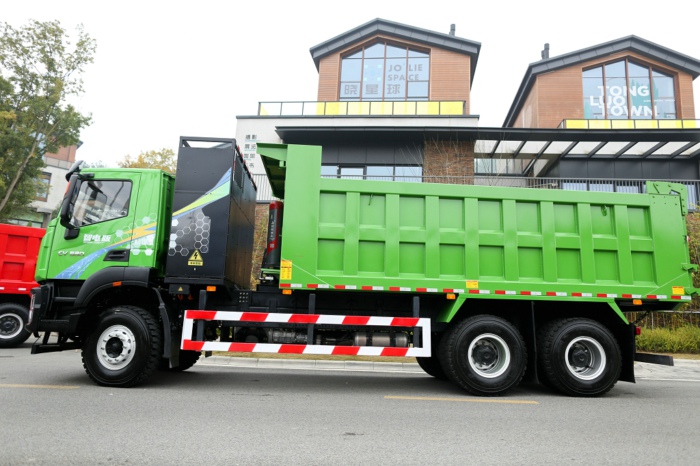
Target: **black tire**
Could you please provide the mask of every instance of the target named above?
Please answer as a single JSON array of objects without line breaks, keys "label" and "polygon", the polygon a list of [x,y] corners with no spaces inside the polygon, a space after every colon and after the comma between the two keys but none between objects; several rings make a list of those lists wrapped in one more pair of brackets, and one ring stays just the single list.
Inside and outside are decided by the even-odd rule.
[{"label": "black tire", "polygon": [[0,348],[8,348],[17,346],[25,342],[32,333],[26,327],[28,316],[28,309],[21,305],[14,303],[5,303],[0,305]]},{"label": "black tire", "polygon": [[155,318],[145,310],[132,306],[118,306],[109,309],[100,315],[97,326],[87,339],[82,348],[82,358],[84,367],[91,380],[100,385],[114,387],[132,387],[140,384],[150,377],[157,367],[162,351],[162,330]]},{"label": "black tire", "polygon": [[416,357],[416,360],[419,366],[429,375],[440,380],[445,380],[448,378],[442,367],[438,353],[439,353],[440,336],[433,334],[431,340],[432,341],[431,345],[432,349],[430,357]]},{"label": "black tire", "polygon": [[200,358],[201,352],[197,351],[179,350],[179,366],[172,368],[169,367],[169,359],[161,359],[159,366],[160,370],[172,372],[181,372],[186,370],[192,367]]},{"label": "black tire", "polygon": [[613,388],[620,375],[622,364],[622,358],[619,346],[611,332],[597,321],[583,318],[572,318],[556,320],[544,326],[538,333],[538,365],[544,384],[569,396],[590,397],[603,395]]},{"label": "black tire", "polygon": [[442,339],[439,354],[443,370],[451,381],[472,394],[483,396],[492,396],[501,395],[519,384],[523,377],[527,366],[527,350],[524,340],[515,326],[506,320],[499,317],[487,315],[478,315],[466,319],[453,326]]}]

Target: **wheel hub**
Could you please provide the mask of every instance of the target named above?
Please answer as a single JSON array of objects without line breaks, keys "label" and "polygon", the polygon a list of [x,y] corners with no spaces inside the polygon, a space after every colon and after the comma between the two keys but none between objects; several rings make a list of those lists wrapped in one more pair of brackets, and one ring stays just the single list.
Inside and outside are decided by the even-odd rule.
[{"label": "wheel hub", "polygon": [[21,321],[20,317],[15,314],[4,314],[0,319],[0,338],[10,338],[15,336],[21,332],[22,328]]},{"label": "wheel hub", "polygon": [[475,361],[478,365],[487,366],[492,365],[496,361],[497,357],[497,353],[491,344],[483,342],[476,346],[473,352],[473,356]]},{"label": "wheel hub", "polygon": [[573,376],[580,380],[590,381],[599,377],[605,370],[607,366],[607,360],[605,351],[601,344],[594,338],[588,336],[584,336],[573,339],[567,346],[565,355],[566,367]]},{"label": "wheel hub", "polygon": [[480,335],[473,340],[468,348],[467,355],[468,362],[474,372],[480,376],[487,378],[495,378],[506,372],[510,365],[510,350],[506,342],[498,335],[489,333]]},{"label": "wheel hub", "polygon": [[110,370],[118,370],[123,368],[129,364],[135,355],[136,344],[134,334],[128,327],[121,325],[116,325],[108,328],[103,331],[97,343],[97,357],[100,363],[106,368]]},{"label": "wheel hub", "polygon": [[592,360],[592,356],[588,350],[584,348],[576,346],[570,353],[569,357],[569,361],[572,366],[583,367],[590,367]]}]

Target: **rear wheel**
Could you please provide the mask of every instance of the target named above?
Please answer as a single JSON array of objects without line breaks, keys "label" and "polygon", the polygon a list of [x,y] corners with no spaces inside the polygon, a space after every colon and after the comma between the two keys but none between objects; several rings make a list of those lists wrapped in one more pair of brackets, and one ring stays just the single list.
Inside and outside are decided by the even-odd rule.
[{"label": "rear wheel", "polygon": [[83,347],[82,354],[84,368],[91,379],[99,385],[118,387],[132,387],[144,382],[156,369],[162,349],[162,331],[155,318],[145,310],[132,306],[119,306],[106,310],[99,318],[98,325],[88,337]]},{"label": "rear wheel", "polygon": [[609,330],[597,321],[583,318],[573,318],[553,321],[541,329],[538,335],[538,365],[545,379],[546,385],[568,395],[589,397],[602,395],[612,389],[619,378],[622,365],[620,347]]},{"label": "rear wheel", "polygon": [[454,326],[444,337],[440,346],[440,357],[442,368],[449,379],[472,394],[488,396],[501,395],[518,384],[524,375],[527,363],[526,345],[518,330],[508,321],[499,317],[487,315],[479,315],[467,319]]},{"label": "rear wheel", "polygon": [[8,348],[17,346],[26,341],[29,337],[31,333],[25,326],[28,318],[28,310],[24,307],[15,303],[5,303],[0,305],[0,348]]}]

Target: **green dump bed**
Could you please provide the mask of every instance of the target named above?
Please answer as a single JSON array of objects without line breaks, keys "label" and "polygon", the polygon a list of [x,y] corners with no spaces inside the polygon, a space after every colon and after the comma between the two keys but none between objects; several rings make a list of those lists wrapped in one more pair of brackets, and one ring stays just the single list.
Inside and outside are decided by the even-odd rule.
[{"label": "green dump bed", "polygon": [[284,288],[372,290],[490,295],[598,299],[643,299],[688,301],[693,290],[685,220],[685,188],[679,184],[649,182],[648,191],[656,194],[629,194],[498,187],[320,178],[321,147],[309,146],[258,144],[275,196],[284,200],[280,286]]}]

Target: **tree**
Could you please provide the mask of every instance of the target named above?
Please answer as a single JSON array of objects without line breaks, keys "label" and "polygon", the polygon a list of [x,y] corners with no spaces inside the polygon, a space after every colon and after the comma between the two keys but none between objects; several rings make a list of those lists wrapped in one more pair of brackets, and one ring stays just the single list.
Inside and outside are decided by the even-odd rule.
[{"label": "tree", "polygon": [[164,148],[158,151],[153,150],[146,152],[142,152],[134,159],[129,155],[126,156],[123,161],[118,162],[118,166],[124,168],[151,168],[160,169],[174,175],[176,170],[177,158],[174,151],[171,149]]},{"label": "tree", "polygon": [[36,195],[39,184],[36,180],[43,165],[42,157],[46,153],[56,153],[59,148],[78,144],[80,130],[90,124],[91,116],[82,115],[67,100],[82,94],[83,88],[80,76],[85,66],[93,61],[96,44],[83,30],[81,25],[77,29],[77,40],[74,45],[58,21],[41,22],[33,20],[27,25],[17,29],[0,21],[0,219],[7,218],[26,210]]}]

